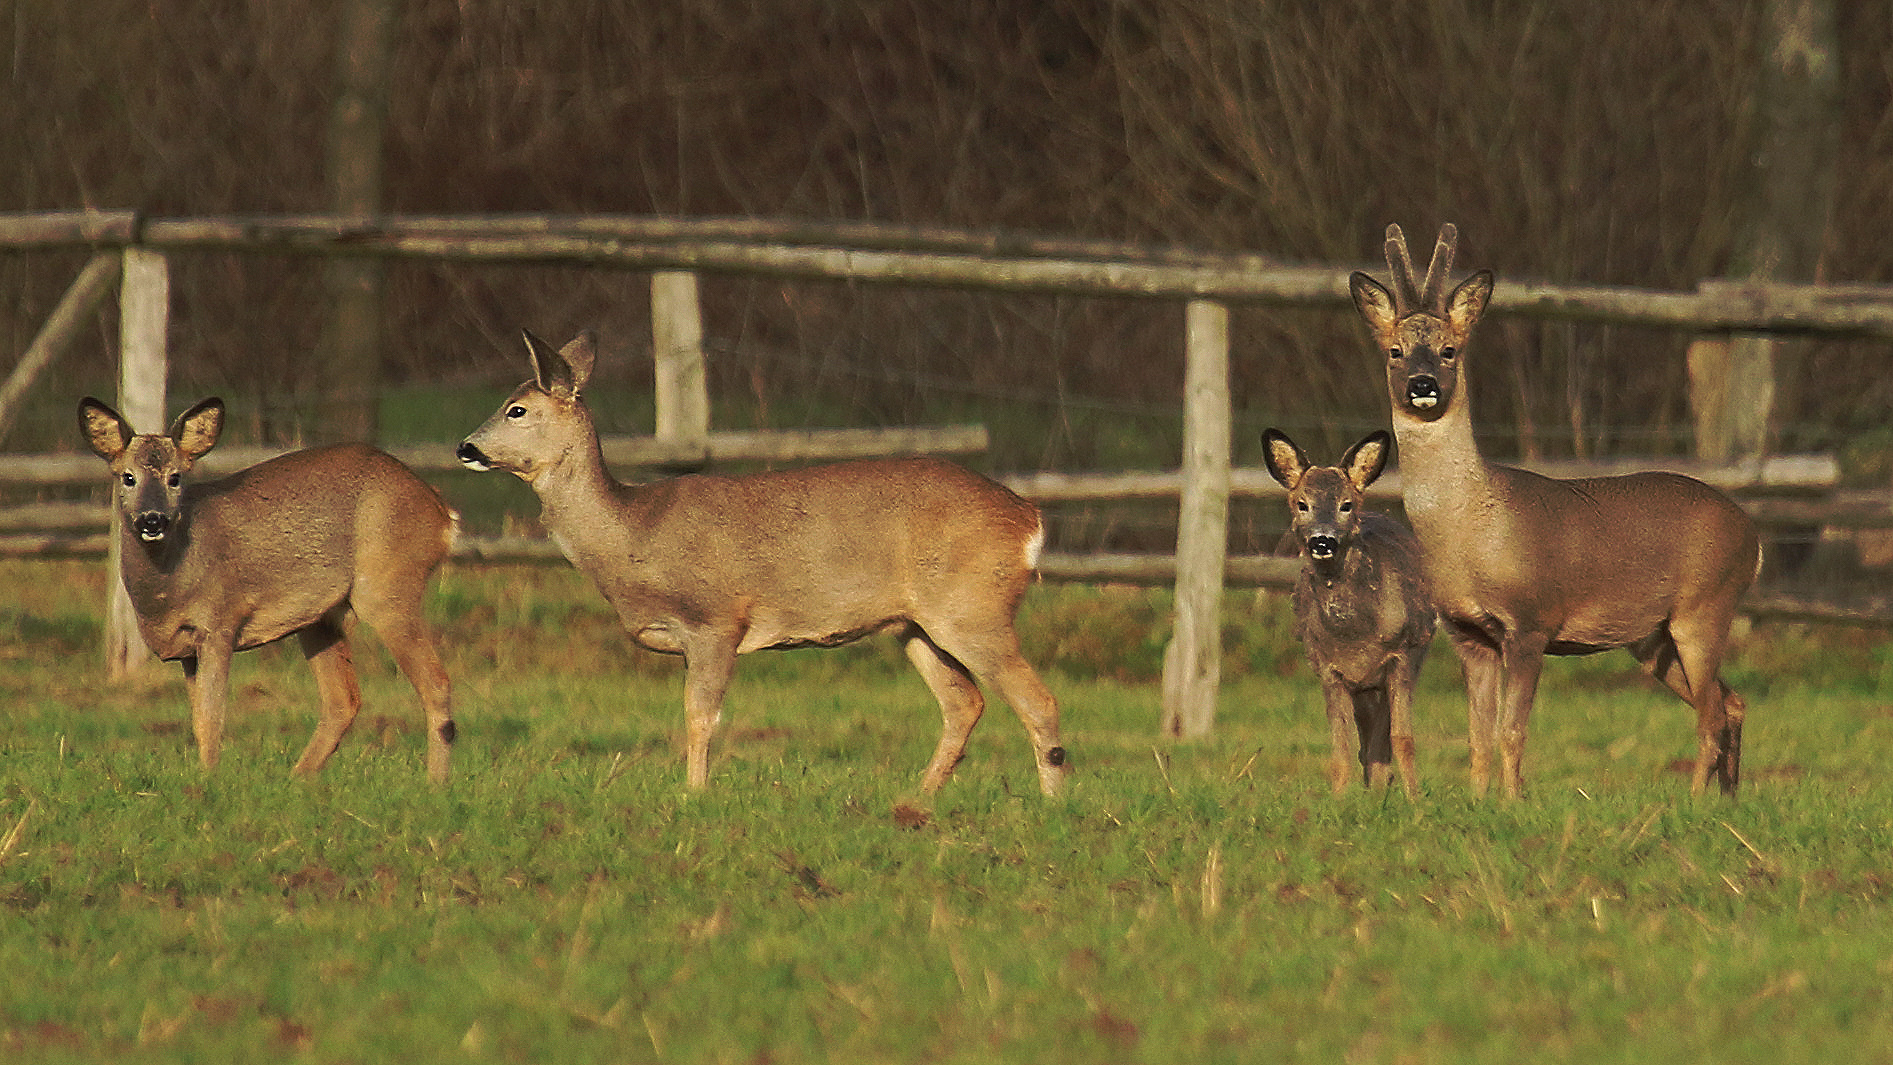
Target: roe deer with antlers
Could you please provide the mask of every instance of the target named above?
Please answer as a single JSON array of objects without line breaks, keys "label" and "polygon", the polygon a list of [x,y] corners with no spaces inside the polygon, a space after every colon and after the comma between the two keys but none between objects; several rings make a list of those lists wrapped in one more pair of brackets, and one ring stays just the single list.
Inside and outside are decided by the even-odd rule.
[{"label": "roe deer with antlers", "polygon": [[1725,794],[1738,788],[1744,703],[1719,677],[1733,615],[1760,564],[1759,538],[1751,521],[1727,496],[1695,479],[1666,472],[1561,480],[1485,461],[1476,447],[1471,417],[1466,347],[1493,289],[1493,274],[1482,270],[1447,291],[1457,229],[1443,225],[1423,285],[1418,286],[1400,227],[1389,226],[1385,248],[1394,286],[1392,292],[1360,271],[1350,277],[1353,300],[1386,358],[1393,427],[1401,450],[1405,509],[1425,552],[1426,577],[1462,666],[1468,691],[1472,784],[1477,793],[1487,790],[1495,730],[1505,793],[1520,796],[1526,730],[1545,654],[1584,654],[1622,647],[1695,710],[1698,745],[1691,787],[1699,795],[1713,772]]},{"label": "roe deer with antlers", "polygon": [[1435,613],[1423,580],[1420,548],[1412,532],[1392,518],[1366,509],[1364,493],[1384,469],[1393,440],[1385,430],[1376,431],[1349,448],[1338,467],[1317,467],[1288,436],[1272,428],[1263,434],[1265,466],[1288,491],[1291,526],[1285,540],[1294,542],[1304,565],[1292,594],[1297,630],[1323,690],[1331,738],[1330,784],[1337,795],[1347,788],[1350,715],[1358,735],[1362,786],[1386,786],[1396,759],[1408,798],[1418,795],[1411,710],[1413,690],[1435,631]]},{"label": "roe deer with antlers", "polygon": [[710,745],[737,656],[760,649],[840,645],[879,631],[892,630],[942,708],[945,729],[920,784],[930,794],[949,778],[985,705],[979,683],[992,687],[1011,705],[1029,732],[1041,791],[1054,795],[1067,771],[1054,698],[1021,654],[1013,622],[1044,538],[1038,509],[1002,486],[950,462],[917,458],[862,461],[746,476],[684,476],[642,485],[621,484],[606,469],[592,416],[581,395],[595,364],[594,338],[585,332],[558,351],[528,332],[524,335],[536,377],[520,386],[457,450],[471,469],[509,471],[528,483],[541,500],[543,523],[570,561],[593,580],[639,647],[684,657],[687,784],[695,790],[708,785]]},{"label": "roe deer with antlers", "polygon": [[293,772],[313,775],[332,755],[357,716],[362,699],[348,638],[357,617],[372,625],[419,695],[427,717],[427,773],[436,783],[448,780],[454,731],[450,683],[422,609],[427,581],[450,549],[456,517],[435,491],[392,456],[363,444],[343,444],[288,453],[217,480],[190,484],[191,469],[218,441],[225,413],[221,399],[205,399],[179,417],[168,434],[137,434],[112,408],[89,396],[78,405],[81,431],[93,450],[110,464],[120,525],[122,574],[145,643],[160,659],[181,661],[189,692],[193,729],[203,767],[212,770],[220,758],[232,655],[295,634],[314,673],[322,703],[318,724]]}]

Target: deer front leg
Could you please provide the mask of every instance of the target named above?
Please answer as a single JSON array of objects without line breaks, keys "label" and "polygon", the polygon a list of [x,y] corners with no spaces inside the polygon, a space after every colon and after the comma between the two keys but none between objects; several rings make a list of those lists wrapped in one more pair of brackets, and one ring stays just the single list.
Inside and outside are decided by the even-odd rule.
[{"label": "deer front leg", "polygon": [[687,767],[687,785],[692,791],[707,788],[709,776],[709,748],[720,718],[727,687],[733,672],[741,634],[702,634],[689,645],[686,654],[685,703]]},{"label": "deer front leg", "polygon": [[1483,798],[1488,790],[1501,684],[1501,664],[1497,649],[1480,634],[1454,626],[1449,632],[1452,647],[1459,659],[1468,702],[1468,735],[1471,786],[1475,797]]},{"label": "deer front leg", "polygon": [[[1350,750],[1357,730],[1352,721],[1355,705],[1353,696],[1339,678],[1330,673],[1324,673],[1322,684],[1330,736],[1330,754],[1328,772],[1332,794],[1339,796],[1347,792],[1353,772],[1350,763]],[[1363,736],[1362,756],[1367,754]]]},{"label": "deer front leg", "polygon": [[1390,733],[1392,752],[1399,769],[1404,790],[1410,801],[1418,798],[1418,785],[1412,717],[1412,695],[1416,679],[1414,662],[1404,655],[1395,659],[1386,682],[1390,715]]},{"label": "deer front leg", "polygon": [[318,725],[292,771],[297,776],[308,776],[318,772],[338,747],[355,720],[362,703],[359,681],[352,663],[352,652],[341,623],[336,618],[326,617],[297,633],[299,642],[316,680],[321,703]]},{"label": "deer front leg", "polygon": [[214,635],[200,644],[197,655],[183,659],[182,664],[191,708],[193,733],[197,743],[201,765],[205,771],[215,770],[219,760],[225,720],[233,642],[222,640]]},{"label": "deer front leg", "polygon": [[1504,688],[1499,727],[1501,766],[1506,797],[1518,800],[1523,795],[1522,765],[1530,718],[1541,673],[1548,637],[1542,634],[1508,632],[1503,640],[1502,661]]}]

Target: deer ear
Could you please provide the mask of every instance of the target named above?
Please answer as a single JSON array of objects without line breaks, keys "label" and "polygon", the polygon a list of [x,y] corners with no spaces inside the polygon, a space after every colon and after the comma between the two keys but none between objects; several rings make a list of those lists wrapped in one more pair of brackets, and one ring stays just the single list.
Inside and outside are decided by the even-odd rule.
[{"label": "deer ear", "polygon": [[93,397],[85,396],[78,406],[78,417],[81,433],[95,453],[108,462],[114,461],[126,448],[134,434],[129,424],[113,409]]},{"label": "deer ear", "polygon": [[1494,276],[1490,270],[1481,270],[1459,284],[1447,299],[1446,309],[1448,322],[1464,335],[1477,322],[1486,308],[1494,286]]},{"label": "deer ear", "polygon": [[560,358],[568,365],[572,381],[571,389],[576,395],[588,382],[595,364],[596,354],[596,335],[590,330],[583,330],[559,352]]},{"label": "deer ear", "polygon": [[1379,478],[1385,467],[1389,457],[1392,441],[1390,434],[1384,430],[1377,430],[1353,445],[1343,457],[1341,464],[1350,482],[1359,490],[1364,490]]},{"label": "deer ear", "polygon": [[1304,452],[1289,438],[1278,430],[1271,428],[1264,431],[1263,438],[1265,466],[1272,477],[1284,487],[1292,489],[1308,469],[1308,461]]},{"label": "deer ear", "polygon": [[216,396],[201,401],[179,416],[170,430],[170,435],[182,453],[193,462],[214,448],[220,436],[225,410],[223,401]]},{"label": "deer ear", "polygon": [[544,391],[569,398],[577,396],[589,379],[595,358],[592,334],[588,331],[582,333],[562,349],[556,349],[530,332],[524,331],[524,336],[534,368],[537,386]]},{"label": "deer ear", "polygon": [[528,350],[529,358],[533,368],[535,383],[542,391],[551,392],[570,387],[569,371],[555,349],[528,330],[521,331]]},{"label": "deer ear", "polygon": [[1392,295],[1387,289],[1365,272],[1356,271],[1350,277],[1350,290],[1355,307],[1368,326],[1378,342],[1391,335],[1398,319]]}]

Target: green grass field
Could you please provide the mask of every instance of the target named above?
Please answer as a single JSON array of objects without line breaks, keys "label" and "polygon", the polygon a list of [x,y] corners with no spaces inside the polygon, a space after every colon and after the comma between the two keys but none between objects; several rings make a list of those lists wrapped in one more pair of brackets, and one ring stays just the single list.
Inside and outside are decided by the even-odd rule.
[{"label": "green grass field", "polygon": [[708,794],[682,791],[680,675],[674,663],[630,650],[591,589],[565,567],[450,568],[432,603],[456,680],[461,740],[451,787],[425,785],[418,704],[370,637],[358,651],[369,706],[320,780],[294,783],[286,772],[313,725],[314,688],[292,647],[240,656],[223,768],[208,780],[197,769],[175,668],[111,686],[97,668],[104,572],[98,563],[1,563],[0,658],[0,1061],[1109,1062],[1835,1062],[1893,1058],[1893,792],[1878,764],[1893,733],[1893,654],[1879,632],[1770,626],[1745,633],[1728,677],[1752,705],[1741,798],[1691,800],[1678,762],[1694,750],[1688,709],[1649,688],[1623,654],[1551,665],[1534,716],[1526,802],[1472,801],[1466,786],[1463,707],[1452,656],[1438,647],[1418,702],[1423,797],[1325,793],[1320,702],[1278,602],[1229,597],[1227,682],[1214,740],[1181,746],[1158,740],[1157,669],[1168,611],[1162,593],[1041,586],[1027,600],[1024,637],[1062,703],[1076,773],[1068,798],[1039,798],[1022,729],[1003,706],[992,707],[956,777],[921,817],[903,811],[938,733],[937,711],[891,645],[751,656],[738,672]]}]

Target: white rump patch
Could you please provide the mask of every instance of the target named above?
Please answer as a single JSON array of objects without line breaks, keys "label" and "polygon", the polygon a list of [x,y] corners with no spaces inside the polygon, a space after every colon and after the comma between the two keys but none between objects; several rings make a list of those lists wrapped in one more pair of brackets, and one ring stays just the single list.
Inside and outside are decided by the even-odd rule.
[{"label": "white rump patch", "polygon": [[1045,531],[1042,521],[1025,543],[1024,548],[1024,559],[1027,569],[1036,571],[1045,541]]}]

